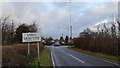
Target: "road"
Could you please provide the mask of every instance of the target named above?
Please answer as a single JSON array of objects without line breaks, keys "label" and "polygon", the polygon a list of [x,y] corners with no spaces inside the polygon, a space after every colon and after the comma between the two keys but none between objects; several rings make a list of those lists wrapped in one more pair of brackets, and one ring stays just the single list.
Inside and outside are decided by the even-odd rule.
[{"label": "road", "polygon": [[113,67],[111,66],[116,66],[118,65],[113,63],[100,59],[101,58],[96,58],[96,57],[81,53],[68,49],[64,47],[60,46],[57,47],[56,45],[56,47],[52,46],[48,48],[52,49],[51,50],[51,52],[53,56],[55,64],[55,66],[108,66]]}]

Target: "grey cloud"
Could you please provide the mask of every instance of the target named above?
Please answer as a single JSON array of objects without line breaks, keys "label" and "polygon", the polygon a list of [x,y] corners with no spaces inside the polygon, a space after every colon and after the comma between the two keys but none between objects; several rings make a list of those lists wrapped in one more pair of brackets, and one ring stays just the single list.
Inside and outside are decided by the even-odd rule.
[{"label": "grey cloud", "polygon": [[[112,16],[115,12],[117,9],[117,3],[115,2],[105,2],[101,3],[95,2],[97,3],[80,2],[72,2],[70,6],[70,2],[47,2],[49,3],[42,2],[38,2],[24,3],[22,2],[18,3],[14,2],[16,3],[5,3],[7,4],[3,6],[3,14],[8,15],[6,14],[10,15],[9,14],[13,15],[13,18],[19,20],[19,22],[24,21],[29,24],[31,21],[36,20],[37,20],[37,22],[38,26],[42,28],[42,33],[43,31],[44,36],[52,36],[56,38],[60,37],[62,33],[63,34],[64,32],[64,36],[68,35],[68,26],[66,26],[70,24],[70,12],[71,14],[71,21],[73,28],[73,34],[74,36],[78,36],[80,31],[84,31],[82,30],[86,28],[90,28],[94,27],[95,24],[107,18]],[[6,12],[9,11],[11,12]]]}]

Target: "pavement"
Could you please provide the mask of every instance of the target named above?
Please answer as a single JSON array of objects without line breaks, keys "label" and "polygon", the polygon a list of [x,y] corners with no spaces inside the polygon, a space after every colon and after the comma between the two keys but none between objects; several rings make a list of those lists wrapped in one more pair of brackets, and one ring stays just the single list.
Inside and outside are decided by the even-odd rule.
[{"label": "pavement", "polygon": [[50,48],[52,55],[54,60],[55,66],[60,67],[62,66],[62,68],[68,66],[70,67],[68,68],[73,67],[78,67],[78,68],[82,67],[83,68],[85,65],[86,67],[84,68],[88,67],[89,68],[89,67],[93,68],[94,65],[95,67],[96,68],[97,66],[99,66],[97,67],[102,66],[106,68],[105,66],[108,66],[109,68],[112,67],[116,68],[120,68],[118,64],[110,62],[111,61],[102,60],[104,59],[96,58],[96,57],[81,53],[65,48],[68,46],[48,46],[46,47]]}]

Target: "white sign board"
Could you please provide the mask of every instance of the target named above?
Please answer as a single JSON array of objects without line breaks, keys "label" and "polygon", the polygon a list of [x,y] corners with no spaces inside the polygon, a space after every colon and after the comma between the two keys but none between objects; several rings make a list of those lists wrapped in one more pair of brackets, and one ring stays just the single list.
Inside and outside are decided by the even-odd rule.
[{"label": "white sign board", "polygon": [[41,41],[41,35],[38,33],[22,33],[22,42],[36,42]]}]

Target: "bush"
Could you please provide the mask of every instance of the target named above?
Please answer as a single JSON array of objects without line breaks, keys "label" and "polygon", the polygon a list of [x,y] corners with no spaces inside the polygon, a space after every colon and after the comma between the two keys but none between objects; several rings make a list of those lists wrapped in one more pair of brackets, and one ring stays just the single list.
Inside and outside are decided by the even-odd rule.
[{"label": "bush", "polygon": [[119,38],[116,38],[118,37],[114,34],[105,33],[103,32],[104,33],[98,32],[94,32],[89,29],[86,30],[80,34],[81,35],[77,38],[74,38],[74,43],[75,47],[80,49],[94,52],[105,54],[115,56],[120,56],[119,51],[120,53],[119,48],[120,45],[118,45],[119,43]]}]

